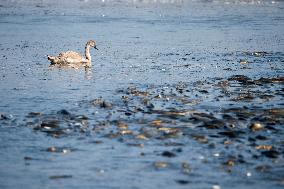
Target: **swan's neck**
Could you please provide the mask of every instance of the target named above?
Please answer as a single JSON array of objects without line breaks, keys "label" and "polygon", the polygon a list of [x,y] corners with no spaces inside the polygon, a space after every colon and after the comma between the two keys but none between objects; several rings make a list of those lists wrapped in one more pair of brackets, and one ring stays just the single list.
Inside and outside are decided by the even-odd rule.
[{"label": "swan's neck", "polygon": [[88,43],[85,48],[85,54],[86,58],[90,63],[91,61],[90,49],[90,45]]}]

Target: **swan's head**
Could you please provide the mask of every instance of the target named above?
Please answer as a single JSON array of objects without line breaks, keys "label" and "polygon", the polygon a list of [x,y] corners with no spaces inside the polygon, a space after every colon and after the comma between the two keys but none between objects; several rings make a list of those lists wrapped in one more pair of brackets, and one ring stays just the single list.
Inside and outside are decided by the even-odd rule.
[{"label": "swan's head", "polygon": [[87,46],[88,45],[92,47],[93,47],[98,50],[96,46],[96,42],[94,40],[90,40],[87,42]]}]

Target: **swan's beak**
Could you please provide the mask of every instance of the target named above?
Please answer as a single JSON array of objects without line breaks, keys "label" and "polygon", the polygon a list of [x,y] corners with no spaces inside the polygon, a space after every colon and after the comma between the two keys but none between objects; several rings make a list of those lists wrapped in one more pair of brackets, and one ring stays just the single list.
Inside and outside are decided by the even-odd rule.
[{"label": "swan's beak", "polygon": [[97,50],[100,50],[95,46],[93,47]]}]

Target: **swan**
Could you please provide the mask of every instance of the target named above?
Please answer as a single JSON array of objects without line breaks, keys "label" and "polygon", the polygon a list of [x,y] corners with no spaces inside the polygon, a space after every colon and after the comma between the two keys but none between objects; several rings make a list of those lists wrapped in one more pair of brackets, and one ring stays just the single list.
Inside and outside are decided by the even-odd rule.
[{"label": "swan", "polygon": [[80,65],[86,65],[84,66],[89,67],[91,66],[91,62],[90,47],[94,47],[97,51],[96,43],[94,40],[90,40],[86,43],[85,50],[85,58],[80,55],[79,53],[72,51],[61,52],[58,56],[52,56],[48,55],[47,57],[48,59],[51,63],[51,65],[61,65],[66,66],[77,67]]}]

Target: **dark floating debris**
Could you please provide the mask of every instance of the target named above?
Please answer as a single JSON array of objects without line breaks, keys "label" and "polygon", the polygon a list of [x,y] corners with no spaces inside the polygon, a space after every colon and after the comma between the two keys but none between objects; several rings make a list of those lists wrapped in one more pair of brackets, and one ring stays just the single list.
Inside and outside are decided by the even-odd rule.
[{"label": "dark floating debris", "polygon": [[60,124],[59,120],[54,119],[52,120],[45,120],[40,124],[39,128],[40,128],[44,129],[49,130],[53,128],[58,128],[59,126],[59,122]]},{"label": "dark floating debris", "polygon": [[71,115],[67,110],[63,109],[59,111],[58,110],[57,114],[66,116],[70,116]]},{"label": "dark floating debris", "polygon": [[279,158],[277,157],[281,154],[277,151],[275,150],[269,150],[267,151],[262,151],[261,154],[269,158]]},{"label": "dark floating debris", "polygon": [[25,155],[24,160],[28,161],[33,160],[34,160],[32,157],[26,156]]},{"label": "dark floating debris", "polygon": [[162,154],[162,156],[169,157],[169,158],[176,157],[176,154],[172,152],[168,151],[164,151]]},{"label": "dark floating debris", "polygon": [[268,172],[272,167],[268,165],[260,165],[256,167],[255,166],[255,170],[259,172]]},{"label": "dark floating debris", "polygon": [[241,83],[241,84],[248,85],[254,84],[254,83],[252,79],[246,76],[242,75],[235,75],[233,76],[229,78],[228,77],[228,81],[237,81]]},{"label": "dark floating debris", "polygon": [[27,117],[29,117],[33,118],[34,117],[38,117],[42,115],[42,113],[40,112],[30,112]]},{"label": "dark floating debris", "polygon": [[56,152],[58,150],[54,147],[50,147],[46,150],[49,152]]},{"label": "dark floating debris", "polygon": [[200,143],[205,144],[209,143],[208,142],[208,138],[206,136],[198,135],[193,134],[192,137],[192,138]]},{"label": "dark floating debris", "polygon": [[101,98],[97,99],[96,99],[91,102],[94,106],[98,106],[102,108],[112,108],[112,104],[107,102]]},{"label": "dark floating debris", "polygon": [[48,177],[53,180],[58,179],[66,179],[74,177],[71,175],[51,175],[53,176]]},{"label": "dark floating debris", "polygon": [[1,113],[0,114],[0,120],[5,120],[9,119],[5,114]]},{"label": "dark floating debris", "polygon": [[237,131],[225,131],[217,133],[220,135],[226,136],[230,138],[237,138],[239,136],[239,132]]},{"label": "dark floating debris", "polygon": [[[280,102],[283,98],[283,87],[284,81],[283,77],[251,78],[244,75],[233,75],[227,78],[215,78],[211,80],[197,81],[191,84],[181,82],[174,85],[165,84],[160,86],[151,85],[138,87],[133,85],[116,91],[118,96],[114,102],[101,98],[90,101],[86,106],[86,115],[77,114],[64,109],[49,114],[32,112],[26,117],[27,126],[54,137],[64,137],[72,135],[88,136],[93,137],[92,143],[96,145],[105,140],[113,140],[125,145],[130,148],[136,148],[142,151],[138,152],[140,158],[148,157],[148,147],[152,145],[163,146],[152,154],[163,160],[171,160],[170,162],[154,160],[151,167],[158,171],[178,168],[181,173],[188,175],[194,174],[195,168],[190,166],[187,162],[175,162],[188,152],[188,148],[193,143],[206,152],[214,150],[213,156],[200,155],[200,160],[205,163],[211,162],[215,163],[229,173],[235,171],[241,166],[245,166],[260,172],[268,170],[264,167],[258,167],[266,157],[266,162],[276,162],[282,157],[283,147],[283,142],[276,142],[275,137],[279,137],[283,131],[284,119],[284,104]],[[74,150],[64,147],[52,146],[44,150],[51,153],[68,153]],[[189,184],[189,180],[177,179],[176,183],[183,185]],[[255,56],[267,56],[263,54],[249,54]],[[271,104],[276,100],[280,100],[277,105]],[[247,171],[245,174],[249,177],[253,174]],[[61,174],[50,179],[61,178]],[[194,159],[184,159],[190,161]]]},{"label": "dark floating debris", "polygon": [[183,185],[189,184],[191,182],[187,180],[176,180],[177,183]]}]

